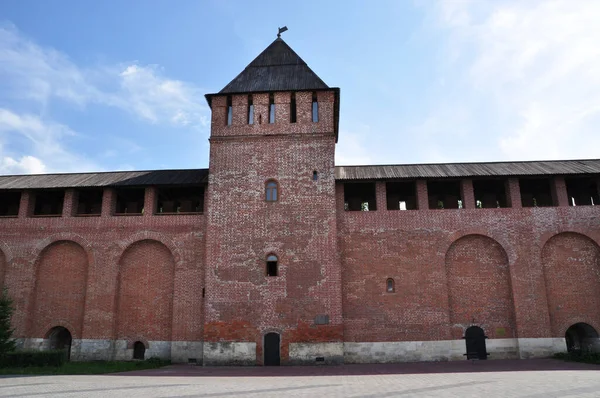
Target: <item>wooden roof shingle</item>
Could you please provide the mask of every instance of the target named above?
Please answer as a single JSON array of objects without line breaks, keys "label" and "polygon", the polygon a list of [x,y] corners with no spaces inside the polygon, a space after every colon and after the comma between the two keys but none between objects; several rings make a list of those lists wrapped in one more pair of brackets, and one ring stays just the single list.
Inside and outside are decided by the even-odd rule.
[{"label": "wooden roof shingle", "polygon": [[515,176],[575,175],[580,174],[600,174],[600,159],[584,160],[533,161],[509,162],[456,163],[438,164],[377,165],[357,166],[336,166],[335,171],[335,180],[370,180],[424,178],[447,178]]},{"label": "wooden roof shingle", "polygon": [[208,182],[208,169],[191,169],[187,170],[164,170],[109,172],[83,173],[54,174],[24,175],[0,176],[0,189],[37,189],[70,188],[113,187],[158,185],[181,185],[204,184]]},{"label": "wooden roof shingle", "polygon": [[[217,94],[227,94],[280,91],[297,91],[302,90],[307,91],[327,89],[329,88],[287,44],[281,38],[277,38],[261,53],[235,78]],[[216,94],[207,94],[210,103],[210,97]]]}]

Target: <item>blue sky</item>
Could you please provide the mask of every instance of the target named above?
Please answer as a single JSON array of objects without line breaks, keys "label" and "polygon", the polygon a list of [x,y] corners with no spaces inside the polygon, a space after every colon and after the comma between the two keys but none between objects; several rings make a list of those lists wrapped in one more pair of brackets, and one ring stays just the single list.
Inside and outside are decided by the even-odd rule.
[{"label": "blue sky", "polygon": [[520,0],[309,1],[158,1],[74,1],[4,0],[0,2],[0,174],[207,167],[210,111],[202,95],[219,91],[275,38],[278,26],[288,25],[284,39],[328,85],[341,88],[340,138],[336,151],[336,164],[381,164],[589,158],[600,158],[600,45],[600,1]]}]

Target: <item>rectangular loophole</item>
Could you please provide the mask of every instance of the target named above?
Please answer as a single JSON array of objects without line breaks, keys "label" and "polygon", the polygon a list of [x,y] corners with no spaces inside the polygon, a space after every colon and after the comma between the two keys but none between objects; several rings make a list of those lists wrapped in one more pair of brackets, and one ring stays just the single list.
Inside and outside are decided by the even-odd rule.
[{"label": "rectangular loophole", "polygon": [[507,207],[506,185],[506,181],[490,179],[491,180],[473,180],[473,185],[476,208],[502,208]]},{"label": "rectangular loophole", "polygon": [[599,205],[600,201],[599,193],[597,183],[593,178],[579,178],[575,177],[573,178],[565,178],[565,182],[568,196],[569,206]]},{"label": "rectangular loophole", "polygon": [[145,188],[123,188],[117,190],[116,215],[135,214],[139,215],[143,214],[144,208]]},{"label": "rectangular loophole", "polygon": [[523,178],[519,179],[522,207],[544,207],[553,206],[553,203],[551,191],[550,179],[546,178]]},{"label": "rectangular loophole", "polygon": [[386,183],[386,192],[387,210],[415,210],[417,206],[416,195],[416,183],[412,180],[407,182],[390,182]]},{"label": "rectangular loophole", "polygon": [[64,191],[60,190],[50,190],[46,191],[39,191],[35,193],[35,199],[34,216],[60,216],[62,215],[64,199]]},{"label": "rectangular loophole", "polygon": [[20,204],[21,196],[21,191],[0,191],[0,217],[14,217],[18,216]]},{"label": "rectangular loophole", "polygon": [[160,188],[162,187],[157,188],[158,196],[156,214],[184,214],[203,213],[204,203],[204,186],[195,186],[191,187]]},{"label": "rectangular loophole", "polygon": [[429,207],[431,209],[459,209],[463,207],[462,202],[460,185],[460,181],[454,180],[448,181],[428,181],[427,183]]},{"label": "rectangular loophole", "polygon": [[346,211],[374,211],[377,209],[376,200],[376,192],[375,183],[346,183],[344,186],[344,205]]},{"label": "rectangular loophole", "polygon": [[99,216],[101,213],[102,205],[103,189],[87,189],[83,190],[78,190],[78,201],[77,206],[76,215],[94,215]]}]

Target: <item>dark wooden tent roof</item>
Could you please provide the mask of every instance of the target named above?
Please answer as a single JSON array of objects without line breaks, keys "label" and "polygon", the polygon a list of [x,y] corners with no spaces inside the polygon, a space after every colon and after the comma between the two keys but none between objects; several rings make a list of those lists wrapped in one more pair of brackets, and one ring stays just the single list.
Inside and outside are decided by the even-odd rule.
[{"label": "dark wooden tent roof", "polygon": [[143,171],[111,172],[59,174],[0,176],[0,189],[31,189],[70,188],[125,186],[170,185],[204,184],[208,182],[208,169],[193,169],[189,170],[165,170]]},{"label": "dark wooden tent roof", "polygon": [[338,166],[335,170],[335,180],[368,180],[424,178],[447,178],[513,176],[573,175],[580,174],[600,174],[600,158],[591,160],[575,160],[541,161],[470,163],[430,164],[388,165],[358,166]]},{"label": "dark wooden tent roof", "polygon": [[281,91],[298,91],[302,90],[309,91],[329,88],[287,44],[281,38],[277,38],[260,54],[235,78],[217,94],[226,94]]}]

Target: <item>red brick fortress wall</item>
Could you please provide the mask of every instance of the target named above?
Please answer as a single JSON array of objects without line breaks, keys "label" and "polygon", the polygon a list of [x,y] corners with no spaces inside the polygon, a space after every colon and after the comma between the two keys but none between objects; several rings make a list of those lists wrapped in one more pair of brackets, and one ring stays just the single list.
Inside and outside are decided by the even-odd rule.
[{"label": "red brick fortress wall", "polygon": [[[337,185],[339,247],[342,259],[344,324],[344,335],[347,342],[422,341],[461,339],[469,325],[479,325],[490,339],[564,338],[566,328],[578,322],[585,322],[600,331],[600,315],[597,300],[600,283],[600,206],[569,206],[565,199],[557,207],[521,208],[518,190],[510,189],[512,208],[477,209],[473,204],[462,209],[427,209],[425,199],[426,191],[417,189],[418,202],[423,206],[418,210],[399,211],[385,210],[385,183],[377,182],[377,211],[344,211],[343,183]],[[394,278],[395,288],[393,293],[386,292],[386,278]],[[425,186],[417,181],[417,188]]]}]

